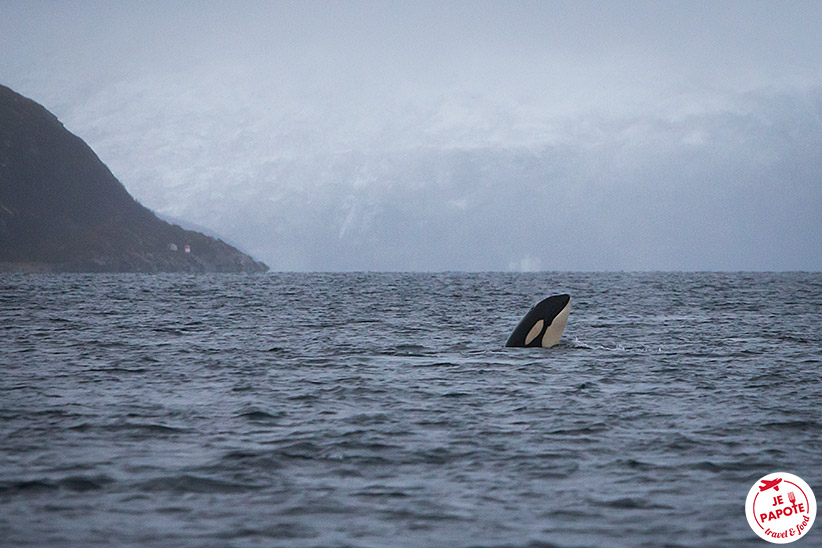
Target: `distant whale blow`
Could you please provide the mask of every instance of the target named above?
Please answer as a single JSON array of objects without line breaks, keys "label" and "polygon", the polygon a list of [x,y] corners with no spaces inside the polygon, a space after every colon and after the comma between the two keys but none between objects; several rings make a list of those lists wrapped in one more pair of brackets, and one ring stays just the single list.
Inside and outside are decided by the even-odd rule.
[{"label": "distant whale blow", "polygon": [[543,347],[548,348],[556,345],[559,341],[566,325],[570,309],[570,296],[565,294],[548,297],[534,306],[517,325],[506,343],[506,347]]}]

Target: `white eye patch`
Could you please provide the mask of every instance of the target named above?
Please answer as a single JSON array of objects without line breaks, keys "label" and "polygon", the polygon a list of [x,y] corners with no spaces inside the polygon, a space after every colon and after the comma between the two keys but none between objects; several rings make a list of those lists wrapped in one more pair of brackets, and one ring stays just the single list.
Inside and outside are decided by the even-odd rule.
[{"label": "white eye patch", "polygon": [[525,345],[530,344],[542,331],[544,323],[544,320],[540,319],[534,324],[526,336],[525,341]]}]

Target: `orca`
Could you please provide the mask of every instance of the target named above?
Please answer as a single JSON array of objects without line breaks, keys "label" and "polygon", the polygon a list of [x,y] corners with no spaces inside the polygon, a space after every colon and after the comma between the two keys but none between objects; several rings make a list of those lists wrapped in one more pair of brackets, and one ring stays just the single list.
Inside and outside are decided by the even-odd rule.
[{"label": "orca", "polygon": [[565,294],[548,297],[532,307],[516,327],[510,336],[505,347],[543,347],[548,348],[556,345],[559,341],[566,325],[570,309],[570,296]]}]

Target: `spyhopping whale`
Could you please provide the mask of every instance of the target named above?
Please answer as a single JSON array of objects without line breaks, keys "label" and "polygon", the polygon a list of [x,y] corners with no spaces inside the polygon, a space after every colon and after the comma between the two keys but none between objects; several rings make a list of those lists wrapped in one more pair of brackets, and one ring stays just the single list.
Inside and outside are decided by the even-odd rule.
[{"label": "spyhopping whale", "polygon": [[570,296],[565,294],[548,297],[534,306],[519,323],[510,336],[506,344],[507,347],[543,347],[547,348],[556,345],[559,341],[566,325],[570,309]]}]

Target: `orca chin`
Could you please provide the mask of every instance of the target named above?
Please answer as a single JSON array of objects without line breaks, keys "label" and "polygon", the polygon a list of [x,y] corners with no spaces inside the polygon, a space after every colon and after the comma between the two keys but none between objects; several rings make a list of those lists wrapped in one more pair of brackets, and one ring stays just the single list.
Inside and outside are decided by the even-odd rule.
[{"label": "orca chin", "polygon": [[556,345],[559,341],[565,328],[570,310],[570,296],[565,294],[548,297],[534,306],[517,325],[506,343],[505,347],[543,347],[548,348]]}]

